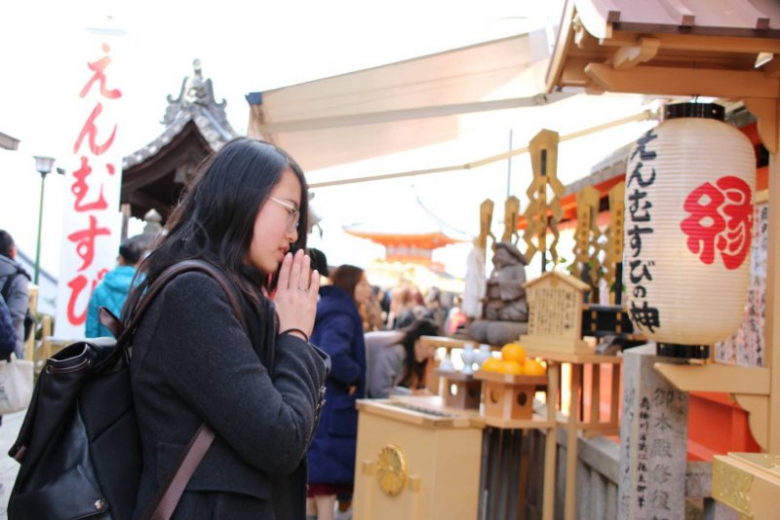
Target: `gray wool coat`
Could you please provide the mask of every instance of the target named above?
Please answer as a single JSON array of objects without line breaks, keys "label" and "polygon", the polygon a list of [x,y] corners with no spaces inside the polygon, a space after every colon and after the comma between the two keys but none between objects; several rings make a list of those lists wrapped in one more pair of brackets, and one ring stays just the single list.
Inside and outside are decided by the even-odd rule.
[{"label": "gray wool coat", "polygon": [[367,388],[366,393],[368,398],[387,399],[391,394],[409,393],[408,389],[404,389],[397,386],[404,374],[404,364],[406,357],[406,351],[401,343],[405,334],[401,331],[381,331],[369,332],[365,334],[367,376]]},{"label": "gray wool coat", "polygon": [[277,335],[273,323],[265,323],[246,301],[244,315],[249,327],[249,335],[242,327],[218,283],[205,274],[194,272],[178,276],[165,287],[148,310],[134,337],[131,366],[131,381],[143,447],[144,463],[135,516],[143,512],[201,423],[206,422],[216,433],[216,438],[188,484],[173,518],[190,520],[209,519],[297,520],[305,518],[306,468],[305,453],[314,431],[326,374],[326,356],[305,341],[290,335]]}]

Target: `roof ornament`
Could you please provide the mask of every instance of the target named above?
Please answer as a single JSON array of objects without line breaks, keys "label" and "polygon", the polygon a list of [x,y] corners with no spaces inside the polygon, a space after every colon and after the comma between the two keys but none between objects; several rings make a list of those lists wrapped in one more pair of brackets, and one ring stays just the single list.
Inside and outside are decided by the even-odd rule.
[{"label": "roof ornament", "polygon": [[215,100],[211,78],[203,78],[201,61],[196,58],[193,62],[193,75],[184,78],[178,98],[174,99],[172,95],[167,96],[168,105],[162,123],[167,126],[173,124],[179,113],[190,111],[197,106],[204,108],[217,119],[222,126],[226,126],[227,121],[225,111],[226,103],[224,99],[219,103]]}]

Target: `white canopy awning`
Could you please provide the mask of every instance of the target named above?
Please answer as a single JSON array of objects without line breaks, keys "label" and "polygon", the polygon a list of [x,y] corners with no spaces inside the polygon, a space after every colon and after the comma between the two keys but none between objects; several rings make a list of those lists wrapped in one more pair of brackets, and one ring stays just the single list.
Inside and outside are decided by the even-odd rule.
[{"label": "white canopy awning", "polygon": [[540,105],[571,95],[558,93],[541,95],[549,48],[546,33],[539,31],[297,85],[246,95],[251,107],[248,135],[271,141],[288,151],[306,172],[458,139],[458,114]]}]

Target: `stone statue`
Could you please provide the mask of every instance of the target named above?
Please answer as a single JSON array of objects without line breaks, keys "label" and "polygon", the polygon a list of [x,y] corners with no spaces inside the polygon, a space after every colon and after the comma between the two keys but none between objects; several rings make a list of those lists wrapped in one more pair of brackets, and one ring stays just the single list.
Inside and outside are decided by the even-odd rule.
[{"label": "stone statue", "polygon": [[524,256],[515,245],[508,242],[499,242],[494,245],[493,263],[495,267],[486,283],[486,294],[484,304],[484,317],[488,320],[515,321],[527,321],[528,311],[523,284],[527,281],[524,268],[527,262]]},{"label": "stone statue", "polygon": [[528,309],[525,289],[523,285],[526,281],[525,268],[526,258],[512,242],[496,242],[493,247],[494,251],[493,260],[494,268],[486,282],[486,290],[483,302],[483,319],[475,321],[469,325],[469,335],[476,341],[498,345],[517,340],[520,335],[527,332]]}]

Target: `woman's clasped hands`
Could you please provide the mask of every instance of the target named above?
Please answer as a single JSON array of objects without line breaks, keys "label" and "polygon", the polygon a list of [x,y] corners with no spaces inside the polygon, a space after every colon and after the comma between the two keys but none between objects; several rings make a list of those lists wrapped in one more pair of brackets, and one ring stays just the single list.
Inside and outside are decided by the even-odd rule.
[{"label": "woman's clasped hands", "polygon": [[317,271],[311,269],[311,260],[301,249],[294,254],[290,253],[285,254],[279,271],[278,282],[274,299],[279,320],[280,331],[285,331],[302,337],[298,331],[303,332],[307,337],[311,335],[315,319],[318,296],[320,285],[320,276]]}]

